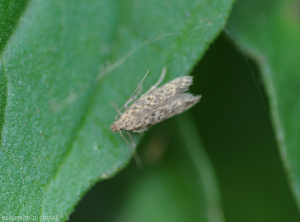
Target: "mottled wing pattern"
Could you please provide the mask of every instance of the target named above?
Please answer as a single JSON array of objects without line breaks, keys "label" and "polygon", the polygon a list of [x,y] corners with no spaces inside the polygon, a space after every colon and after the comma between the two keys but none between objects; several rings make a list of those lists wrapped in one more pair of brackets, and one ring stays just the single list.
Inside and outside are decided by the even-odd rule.
[{"label": "mottled wing pattern", "polygon": [[186,110],[198,102],[201,96],[194,96],[185,92],[187,91],[189,87],[192,83],[193,77],[189,76],[183,76],[185,77],[180,77],[156,89],[150,90],[144,94],[128,108],[126,110],[121,116],[120,119],[113,123],[112,127],[113,131],[125,129],[126,130],[138,130],[162,121]]},{"label": "mottled wing pattern", "polygon": [[196,104],[200,100],[200,96],[194,96],[190,94],[186,93],[181,94],[177,95],[176,96],[155,107],[154,107],[146,112],[143,112],[139,115],[131,119],[133,124],[127,124],[126,130],[137,130],[153,125],[178,114],[183,112],[191,107]]},{"label": "mottled wing pattern", "polygon": [[191,85],[193,81],[193,77],[191,76],[184,76],[175,79],[167,83],[156,89],[150,90],[140,97],[137,102],[141,100],[144,100],[150,96],[150,95],[155,97],[162,98],[164,99],[162,100],[167,100],[176,95],[180,93],[182,93],[188,91],[189,86]]},{"label": "mottled wing pattern", "polygon": [[143,96],[150,95],[148,94],[157,95],[162,95],[160,94],[168,95],[171,97],[172,97],[179,93],[186,92],[191,84],[192,84],[193,78],[192,76],[184,76],[175,79],[167,83],[156,89],[150,90],[146,92]]},{"label": "mottled wing pattern", "polygon": [[148,109],[150,107],[156,106],[180,93],[187,91],[193,80],[193,77],[189,76],[183,76],[185,77],[180,77],[173,80],[156,89],[149,91],[144,94],[134,103],[127,109],[125,113],[130,111],[133,110],[138,110],[142,109],[144,111]]}]

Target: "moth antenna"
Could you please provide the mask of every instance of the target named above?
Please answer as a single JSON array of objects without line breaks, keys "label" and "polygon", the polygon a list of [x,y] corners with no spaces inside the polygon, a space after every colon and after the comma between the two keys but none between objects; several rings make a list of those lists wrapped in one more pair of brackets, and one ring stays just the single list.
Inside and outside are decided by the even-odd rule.
[{"label": "moth antenna", "polygon": [[149,70],[148,70],[145,75],[141,81],[138,85],[134,92],[133,93],[130,97],[120,109],[118,112],[117,116],[116,116],[115,120],[117,120],[117,118],[120,114],[121,110],[126,106],[127,106],[127,105],[131,100],[134,95],[144,80],[148,74],[149,72]]},{"label": "moth antenna", "polygon": [[116,109],[117,115],[115,119],[115,121],[117,121],[117,117],[120,115],[122,115],[122,114],[118,108],[118,106],[115,102],[111,102],[110,105]]},{"label": "moth antenna", "polygon": [[124,104],[124,108],[126,109],[129,107],[127,105],[138,98],[142,92],[143,88],[143,85],[139,85],[141,86],[139,87],[137,92],[136,93],[132,98],[128,100],[128,102],[126,106]]},{"label": "moth antenna", "polygon": [[162,69],[161,75],[160,76],[158,80],[146,93],[147,93],[157,88],[161,83],[165,77],[167,71],[167,67],[165,65]]}]

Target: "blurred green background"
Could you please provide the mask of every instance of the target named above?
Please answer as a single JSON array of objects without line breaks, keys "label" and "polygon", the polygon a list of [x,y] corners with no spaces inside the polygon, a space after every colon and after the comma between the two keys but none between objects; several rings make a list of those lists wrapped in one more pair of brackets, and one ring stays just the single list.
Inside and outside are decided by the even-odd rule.
[{"label": "blurred green background", "polygon": [[[205,148],[214,167],[219,184],[225,221],[230,222],[265,222],[300,221],[298,210],[290,190],[280,158],[271,123],[268,108],[268,101],[263,88],[263,83],[255,64],[238,51],[230,40],[222,33],[211,46],[202,60],[198,63],[193,72],[195,83],[191,88],[191,93],[203,95],[200,103],[190,111]],[[153,127],[146,133],[138,151],[144,162],[143,170],[138,170],[134,162],[113,178],[96,184],[83,198],[70,217],[70,221],[130,221],[126,215],[134,215],[132,221],[158,221],[165,217],[165,221],[202,221],[201,214],[201,209],[197,209],[198,203],[197,195],[204,195],[197,191],[196,179],[193,179],[193,169],[187,162],[184,144],[180,138],[176,117]],[[172,210],[181,210],[182,218],[172,218]],[[173,190],[164,187],[162,180],[170,181]],[[161,206],[161,211],[152,211],[151,207]],[[181,129],[186,130],[187,125],[181,124]],[[200,216],[194,213],[200,211]],[[148,194],[151,190],[156,193]],[[190,197],[187,202],[186,196]],[[176,202],[181,199],[180,203]]]}]

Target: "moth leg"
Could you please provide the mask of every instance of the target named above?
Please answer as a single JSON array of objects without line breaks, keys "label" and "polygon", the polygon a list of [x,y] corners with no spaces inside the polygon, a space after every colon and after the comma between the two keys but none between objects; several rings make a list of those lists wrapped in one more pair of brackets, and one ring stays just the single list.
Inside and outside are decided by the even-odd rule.
[{"label": "moth leg", "polygon": [[133,152],[135,152],[136,146],[136,145],[130,133],[128,132],[130,131],[126,131],[126,132],[128,135],[131,141],[132,147],[134,148]]},{"label": "moth leg", "polygon": [[165,76],[167,71],[167,67],[163,67],[162,70],[161,74],[158,80],[145,94],[149,93],[150,92],[158,87],[158,85],[160,85],[163,80]]},{"label": "moth leg", "polygon": [[[119,132],[122,138],[129,147],[131,148],[130,144],[129,143],[125,138],[123,135],[121,129]],[[131,150],[132,152],[132,149]]]},{"label": "moth leg", "polygon": [[138,130],[133,130],[134,133],[141,133],[148,130],[148,128],[146,127]]},{"label": "moth leg", "polygon": [[131,141],[132,145],[133,149],[134,148],[133,152],[135,161],[138,168],[141,169],[142,167],[142,162],[140,158],[136,152],[136,145],[130,133],[128,132],[130,131],[126,131]]}]

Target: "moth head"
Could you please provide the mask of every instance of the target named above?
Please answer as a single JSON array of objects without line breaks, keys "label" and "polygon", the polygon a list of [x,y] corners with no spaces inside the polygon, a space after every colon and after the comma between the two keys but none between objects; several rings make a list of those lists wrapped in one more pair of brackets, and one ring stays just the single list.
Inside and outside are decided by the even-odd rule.
[{"label": "moth head", "polygon": [[115,121],[110,127],[113,132],[119,131],[122,130],[118,123],[118,122]]}]

